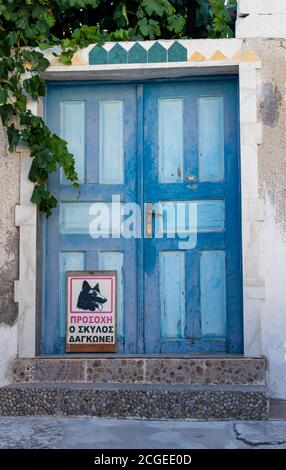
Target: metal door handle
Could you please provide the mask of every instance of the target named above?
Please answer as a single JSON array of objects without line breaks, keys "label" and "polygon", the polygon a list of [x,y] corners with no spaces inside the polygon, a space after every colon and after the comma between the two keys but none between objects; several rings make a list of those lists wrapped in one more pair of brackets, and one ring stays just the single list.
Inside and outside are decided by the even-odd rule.
[{"label": "metal door handle", "polygon": [[153,216],[162,216],[162,213],[153,209],[153,204],[152,202],[148,202],[146,203],[145,204],[145,218],[146,222],[145,227],[145,237],[148,238],[152,238],[153,224]]},{"label": "metal door handle", "polygon": [[197,177],[196,179],[196,176],[187,176],[185,179],[185,181],[196,181]]},{"label": "metal door handle", "polygon": [[154,209],[147,209],[148,213],[156,216],[162,216],[162,213],[157,211]]}]

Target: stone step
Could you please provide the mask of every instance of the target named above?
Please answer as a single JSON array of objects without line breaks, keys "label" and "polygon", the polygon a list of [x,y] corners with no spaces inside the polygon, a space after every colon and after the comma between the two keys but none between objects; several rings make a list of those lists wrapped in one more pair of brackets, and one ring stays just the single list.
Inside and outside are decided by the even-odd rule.
[{"label": "stone step", "polygon": [[5,416],[49,415],[58,416],[89,416],[127,418],[174,419],[223,420],[261,420],[268,419],[269,409],[269,402],[265,387],[261,386],[247,386],[207,385],[202,386],[178,385],[130,384],[62,384],[49,383],[45,384],[25,384],[21,383],[7,386],[0,389],[0,415]]},{"label": "stone step", "polygon": [[51,358],[41,357],[25,359],[16,359],[14,363],[12,381],[16,383],[44,383],[48,382],[63,383],[117,383],[160,384],[203,385],[265,385],[265,360],[262,356],[258,358],[235,356],[225,356],[221,357],[215,356],[208,357],[166,356],[129,356],[113,357],[103,357]]}]

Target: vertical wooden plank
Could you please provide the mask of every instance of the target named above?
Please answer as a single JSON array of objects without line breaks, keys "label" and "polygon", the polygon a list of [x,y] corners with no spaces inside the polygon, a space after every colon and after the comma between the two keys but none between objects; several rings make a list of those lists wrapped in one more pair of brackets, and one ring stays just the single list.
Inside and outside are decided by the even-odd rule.
[{"label": "vertical wooden plank", "polygon": [[109,184],[114,183],[123,184],[124,180],[124,145],[123,136],[124,132],[123,127],[123,100],[102,100],[100,103],[100,142],[99,165],[99,183],[104,184]]},{"label": "vertical wooden plank", "polygon": [[183,180],[183,107],[183,98],[159,98],[158,119],[158,135],[159,171],[159,182],[179,182]]},{"label": "vertical wooden plank", "polygon": [[[145,222],[144,221],[144,208],[143,211],[143,217],[141,217],[141,223],[140,227],[142,236],[137,239],[137,293],[138,291],[137,300],[138,330],[137,333],[137,343],[138,353],[144,353],[144,294],[145,290],[144,285],[144,238],[143,238]],[[137,87],[137,156],[137,203],[142,209],[144,206],[144,122],[143,118],[144,106],[144,86],[140,83]],[[147,54],[146,56],[146,62],[147,60]]]},{"label": "vertical wooden plank", "polygon": [[[62,138],[68,142],[68,148],[75,158],[75,166],[78,176],[79,182],[83,183],[85,180],[85,141],[86,137],[85,126],[85,101],[62,101],[61,106],[61,114],[60,133]],[[61,180],[62,184],[67,184],[68,182],[63,173],[61,173]]]},{"label": "vertical wooden plank", "polygon": [[217,337],[224,338],[226,335],[226,304],[225,281],[225,251],[214,250],[212,251],[201,251],[200,268],[201,302],[201,312],[202,334],[203,337]]},{"label": "vertical wooden plank", "polygon": [[92,183],[98,183],[99,179],[99,112],[99,101],[94,93],[90,92],[87,99],[86,108],[86,114],[87,118],[86,123],[86,178],[85,180],[87,184]]},{"label": "vertical wooden plank", "polygon": [[[44,237],[46,241],[44,266],[45,264],[44,283],[45,287],[44,300],[45,305],[43,311],[41,338],[41,353],[48,354],[57,354],[60,339],[58,330],[59,318],[59,244],[60,235],[58,229],[59,225],[59,204],[53,211],[51,216],[46,220]],[[60,106],[62,89],[60,86],[59,89],[49,89],[49,93],[47,101],[47,105],[45,110],[46,116],[46,121],[53,132],[60,133]],[[60,197],[60,172],[58,171],[49,176],[48,184],[48,188],[59,201]]]},{"label": "vertical wooden plank", "polygon": [[186,287],[185,286],[186,294],[186,337],[194,339],[195,338],[201,338],[201,322],[200,299],[200,253],[198,249],[186,251],[185,256],[185,265]]},{"label": "vertical wooden plank", "polygon": [[66,324],[66,288],[65,275],[66,271],[71,271],[84,270],[84,252],[60,252],[59,269],[59,305],[60,309],[59,322],[59,331],[61,342],[61,348],[63,350],[58,352],[65,352],[65,346]]},{"label": "vertical wooden plank", "polygon": [[118,301],[117,316],[117,336],[120,342],[124,342],[124,287],[123,274],[124,256],[123,252],[115,252],[99,251],[99,270],[117,270],[117,297]]},{"label": "vertical wooden plank", "polygon": [[198,98],[198,125],[199,163],[199,179],[202,181],[219,181],[224,179],[224,102],[222,96],[202,96]]},{"label": "vertical wooden plank", "polygon": [[[234,80],[228,84],[224,83],[224,110],[225,118],[224,122],[225,150],[227,157],[225,160],[225,178],[228,188],[225,199],[226,221],[225,225],[226,255],[226,287],[227,309],[227,352],[232,353],[243,353],[243,326],[242,267],[242,254],[241,205],[240,184],[239,131],[239,101],[238,80]],[[233,188],[238,188],[234,191],[233,192]]]},{"label": "vertical wooden plank", "polygon": [[171,338],[176,339],[185,337],[185,271],[184,252],[174,251],[167,252],[161,251],[159,256],[160,258],[160,289],[161,311],[161,338]]}]

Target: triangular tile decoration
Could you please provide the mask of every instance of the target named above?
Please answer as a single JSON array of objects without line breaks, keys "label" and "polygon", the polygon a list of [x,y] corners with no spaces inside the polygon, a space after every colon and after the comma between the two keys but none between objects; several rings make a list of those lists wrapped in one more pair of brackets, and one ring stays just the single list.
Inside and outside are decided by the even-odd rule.
[{"label": "triangular tile decoration", "polygon": [[241,58],[242,61],[255,62],[259,61],[260,60],[253,52],[247,51],[249,52],[244,53]]},{"label": "triangular tile decoration", "polygon": [[72,65],[87,65],[87,61],[81,57],[79,53],[77,53],[73,56],[72,61]]},{"label": "triangular tile decoration", "polygon": [[127,52],[119,43],[115,44],[109,52],[109,64],[120,64],[127,63]]},{"label": "triangular tile decoration", "polygon": [[163,62],[167,62],[167,50],[158,42],[152,45],[152,46],[148,51],[148,62],[150,63]]},{"label": "triangular tile decoration", "polygon": [[214,61],[216,60],[221,61],[228,60],[228,58],[219,50],[217,50],[210,58],[210,60],[214,60]]},{"label": "triangular tile decoration", "polygon": [[168,62],[175,62],[186,61],[187,59],[187,49],[179,43],[180,42],[175,41],[172,46],[168,49]]},{"label": "triangular tile decoration", "polygon": [[237,51],[233,57],[232,56],[232,60],[240,61],[241,59],[241,55],[240,51]]},{"label": "triangular tile decoration", "polygon": [[128,52],[128,63],[146,63],[147,61],[147,52],[143,46],[138,43],[135,43]]},{"label": "triangular tile decoration", "polygon": [[108,52],[102,47],[97,45],[90,51],[89,56],[89,64],[93,65],[102,64],[107,64],[108,62]]},{"label": "triangular tile decoration", "polygon": [[[64,65],[60,62],[59,57],[56,57],[52,55],[53,56],[49,57],[49,61],[50,65]],[[29,69],[26,64],[23,64],[27,70],[31,70],[32,66],[32,63]]]},{"label": "triangular tile decoration", "polygon": [[190,56],[189,61],[204,61],[206,59],[205,56],[204,56],[200,53],[196,51],[197,52],[195,52]]}]

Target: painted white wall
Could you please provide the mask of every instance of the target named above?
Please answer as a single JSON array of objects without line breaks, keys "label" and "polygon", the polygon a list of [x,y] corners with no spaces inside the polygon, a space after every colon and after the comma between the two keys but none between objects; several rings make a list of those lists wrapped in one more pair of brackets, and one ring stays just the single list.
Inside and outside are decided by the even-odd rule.
[{"label": "painted white wall", "polygon": [[285,0],[238,0],[238,15],[243,15],[256,13],[257,14],[264,14],[285,13],[286,8],[286,4]]},{"label": "painted white wall", "polygon": [[236,38],[286,38],[286,4],[285,0],[238,0],[238,17],[236,23]]},{"label": "painted white wall", "polygon": [[11,383],[12,377],[12,373],[11,375],[14,360],[17,355],[18,326],[17,323],[12,327],[1,323],[0,330],[0,382],[0,386],[4,386]]},{"label": "painted white wall", "polygon": [[271,391],[272,396],[286,399],[286,241],[282,240],[282,234],[280,226],[275,220],[274,208],[269,199],[266,199],[265,206],[265,214],[263,239],[261,257],[265,279],[265,298],[263,311],[261,319],[262,341],[262,353],[267,359],[267,383]]}]

